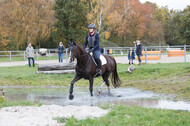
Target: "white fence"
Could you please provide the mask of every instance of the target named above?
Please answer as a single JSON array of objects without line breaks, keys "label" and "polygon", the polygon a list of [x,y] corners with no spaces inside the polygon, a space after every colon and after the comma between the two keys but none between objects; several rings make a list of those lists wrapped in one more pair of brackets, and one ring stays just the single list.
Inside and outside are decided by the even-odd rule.
[{"label": "white fence", "polygon": [[[186,62],[186,56],[189,55],[190,55],[190,45],[179,45],[177,46],[149,46],[143,47],[143,51],[145,51],[145,55],[144,53],[145,59],[145,63],[149,62],[148,61],[147,57],[150,56],[159,55],[161,57],[163,55],[168,55],[168,51],[173,50],[184,50],[184,52],[182,53],[184,56],[184,62]],[[135,47],[104,47],[106,48],[102,48],[102,53],[109,55],[118,56],[127,56],[130,49],[131,48],[133,48],[135,52]],[[9,61],[13,60],[13,58],[18,57],[22,58],[19,60],[26,60],[26,51],[0,51],[0,58],[8,58]],[[57,56],[58,50],[56,49],[47,49],[47,53],[45,57],[43,60],[48,60],[55,59],[59,58]],[[37,60],[41,60],[41,57],[44,57],[39,54],[39,50],[37,49],[35,49],[35,59]],[[69,49],[65,49],[64,51],[64,55],[66,60],[67,63],[68,61],[69,55],[68,50]],[[157,54],[148,54],[147,51],[160,51],[163,53]]]}]

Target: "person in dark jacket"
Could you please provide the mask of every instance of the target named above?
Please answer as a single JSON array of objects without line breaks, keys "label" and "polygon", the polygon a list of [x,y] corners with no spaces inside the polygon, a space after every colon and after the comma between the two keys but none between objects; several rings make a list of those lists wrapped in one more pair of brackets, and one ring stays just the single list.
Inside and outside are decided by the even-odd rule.
[{"label": "person in dark jacket", "polygon": [[63,62],[63,52],[65,48],[64,47],[62,42],[60,42],[58,47],[58,51],[59,63]]},{"label": "person in dark jacket", "polygon": [[135,54],[133,48],[130,48],[129,52],[128,50],[128,55],[129,65],[132,64],[133,64],[133,60],[135,59]]},{"label": "person in dark jacket", "polygon": [[138,39],[136,42],[137,43],[136,48],[136,54],[138,58],[139,64],[140,65],[142,65],[141,61],[142,51],[142,45]]},{"label": "person in dark jacket", "polygon": [[91,24],[88,26],[89,32],[88,34],[87,34],[83,48],[85,49],[87,46],[87,44],[89,48],[88,50],[89,54],[91,51],[93,54],[93,58],[94,56],[95,61],[97,64],[98,70],[97,74],[100,75],[102,75],[101,66],[100,54],[101,54],[99,46],[99,34],[95,32],[96,26],[95,24]]}]

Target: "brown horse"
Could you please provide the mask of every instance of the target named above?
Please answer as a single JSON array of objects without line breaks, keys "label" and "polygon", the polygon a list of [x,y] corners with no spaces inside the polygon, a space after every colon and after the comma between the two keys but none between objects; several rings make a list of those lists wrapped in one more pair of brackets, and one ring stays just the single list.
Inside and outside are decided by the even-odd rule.
[{"label": "brown horse", "polygon": [[[90,95],[93,96],[93,85],[94,77],[97,77],[97,74],[96,65],[93,60],[91,55],[88,53],[80,46],[74,42],[70,43],[71,42],[68,42],[69,46],[70,58],[70,62],[73,62],[76,57],[77,61],[77,64],[75,69],[76,73],[74,79],[71,81],[70,88],[69,94],[70,92],[69,98],[71,101],[74,97],[73,93],[73,89],[74,83],[82,78],[87,79],[89,80],[90,86],[89,84]],[[112,72],[112,80],[111,78],[112,84],[115,88],[120,86],[121,84],[121,82],[118,76],[117,69],[117,65],[115,59],[111,56],[107,55],[103,55],[107,61],[107,64],[103,65],[102,66],[101,71],[102,69],[102,76],[103,80],[106,84],[108,88],[108,92],[110,93],[110,89],[109,88],[110,84],[108,78]]]}]

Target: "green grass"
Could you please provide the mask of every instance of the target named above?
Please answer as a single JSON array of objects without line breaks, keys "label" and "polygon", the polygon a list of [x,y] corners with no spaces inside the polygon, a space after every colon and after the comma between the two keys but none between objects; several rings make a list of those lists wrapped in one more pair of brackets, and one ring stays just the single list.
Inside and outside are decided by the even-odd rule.
[{"label": "green grass", "polygon": [[[0,108],[4,107],[17,106],[31,106],[36,104],[26,101],[8,101],[4,98],[0,96]],[[38,106],[42,105],[40,104],[40,102]]]},{"label": "green grass", "polygon": [[141,66],[136,66],[136,70],[130,74],[126,74],[126,73],[123,67],[120,66],[118,69],[120,77],[123,83],[122,87],[136,87],[141,89],[142,90],[148,90],[160,93],[173,94],[177,95],[176,99],[177,98],[182,98],[188,100],[190,100],[190,63],[171,63],[169,64],[149,64]]},{"label": "green grass", "polygon": [[84,120],[77,120],[77,119],[73,117],[69,118],[59,118],[61,117],[55,118],[59,123],[66,123],[66,126],[183,126],[189,126],[190,122],[190,112],[186,111],[181,111],[169,110],[159,109],[145,108],[133,106],[129,106],[115,105],[117,106],[112,106],[112,110],[105,116],[98,118],[96,118],[92,119],[88,118]]},{"label": "green grass", "polygon": [[[122,87],[134,87],[139,88],[142,90],[147,90],[157,92],[159,93],[174,94],[178,97],[175,98],[182,98],[188,100],[190,100],[190,63],[177,63],[161,64],[157,63],[159,64],[144,64],[140,66],[135,65],[136,69],[136,70],[129,74],[127,71],[128,65],[126,64],[118,64],[118,68],[117,68],[119,76],[122,82]],[[23,86],[69,86],[71,81],[74,77],[74,74],[63,74],[65,75],[51,74],[46,75],[44,74],[36,74],[37,69],[37,65],[34,69],[33,67],[30,68],[26,65],[27,66],[7,67],[1,68],[0,73],[0,85],[3,86],[16,86],[14,85]],[[89,85],[89,81],[87,80],[82,79],[75,83],[75,86],[87,86]],[[102,78],[98,77],[100,78],[96,78],[94,82],[94,86],[99,86],[102,82]]]}]

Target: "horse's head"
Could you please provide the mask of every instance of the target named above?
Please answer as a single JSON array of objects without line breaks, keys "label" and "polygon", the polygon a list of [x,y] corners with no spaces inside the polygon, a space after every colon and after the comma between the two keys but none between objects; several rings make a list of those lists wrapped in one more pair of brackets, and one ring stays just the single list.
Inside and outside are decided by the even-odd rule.
[{"label": "horse's head", "polygon": [[76,57],[77,59],[77,44],[74,42],[68,42],[69,48],[68,50],[70,54],[69,53],[70,59],[69,63],[70,61],[70,63],[74,61],[75,59]]}]

